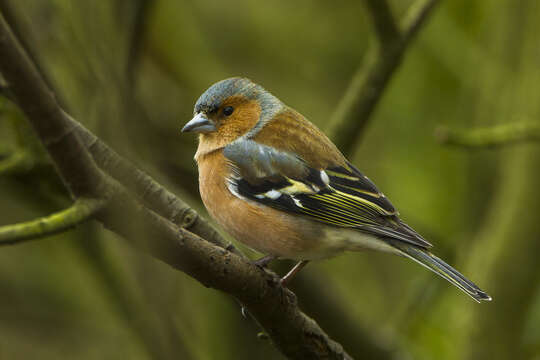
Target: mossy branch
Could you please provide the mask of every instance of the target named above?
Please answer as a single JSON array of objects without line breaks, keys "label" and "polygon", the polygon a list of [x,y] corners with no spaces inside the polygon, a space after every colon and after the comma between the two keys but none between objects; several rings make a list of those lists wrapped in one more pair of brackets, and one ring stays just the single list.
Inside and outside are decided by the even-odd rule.
[{"label": "mossy branch", "polygon": [[471,148],[476,148],[499,147],[520,143],[540,140],[540,123],[530,122],[515,122],[488,127],[484,127],[465,130],[453,130],[443,126],[438,127],[435,131],[435,136],[438,142],[442,144]]},{"label": "mossy branch", "polygon": [[7,175],[17,175],[27,173],[36,167],[48,163],[45,153],[42,146],[36,138],[32,130],[15,104],[6,102],[4,104],[0,98],[0,113],[8,119],[12,123],[16,137],[16,145],[13,150],[8,148],[0,150],[0,176]]},{"label": "mossy branch", "polygon": [[0,227],[0,246],[18,244],[22,242],[38,239],[68,230],[85,221],[94,217],[96,213],[102,209],[106,205],[106,201],[101,199],[86,199],[80,198],[71,207],[45,217],[26,222],[8,225]]},{"label": "mossy branch", "polygon": [[376,45],[371,48],[356,72],[330,120],[327,131],[330,137],[345,155],[350,155],[365,129],[372,113],[380,100],[392,76],[401,63],[405,53],[418,31],[425,23],[428,16],[439,0],[418,0],[410,8],[402,21],[400,27],[396,27],[386,0],[365,0],[366,7],[369,13],[377,35]]},{"label": "mossy branch", "polygon": [[0,176],[5,175],[14,175],[24,173],[30,170],[34,166],[34,161],[31,155],[25,150],[21,149],[10,153],[0,161]]}]

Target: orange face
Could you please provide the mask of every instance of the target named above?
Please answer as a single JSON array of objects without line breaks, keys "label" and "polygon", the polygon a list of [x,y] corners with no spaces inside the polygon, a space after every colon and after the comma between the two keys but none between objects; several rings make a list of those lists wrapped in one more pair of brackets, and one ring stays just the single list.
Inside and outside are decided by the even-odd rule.
[{"label": "orange face", "polygon": [[225,100],[221,106],[215,112],[206,115],[215,125],[218,131],[202,134],[200,138],[207,139],[211,139],[215,137],[229,140],[228,142],[233,141],[247,132],[256,124],[259,119],[261,109],[256,100],[249,100],[240,95],[235,95]]},{"label": "orange face", "polygon": [[182,131],[200,133],[199,138],[200,142],[196,157],[213,151],[222,148],[246,133],[255,126],[259,119],[261,112],[261,108],[259,104],[256,100],[251,100],[241,95],[234,95],[224,100],[219,108],[198,112],[193,119],[185,125]]}]

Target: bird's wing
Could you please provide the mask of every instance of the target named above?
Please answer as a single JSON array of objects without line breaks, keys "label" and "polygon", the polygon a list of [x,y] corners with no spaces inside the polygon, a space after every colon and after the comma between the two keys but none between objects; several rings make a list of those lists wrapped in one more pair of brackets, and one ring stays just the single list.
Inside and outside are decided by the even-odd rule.
[{"label": "bird's wing", "polygon": [[342,165],[328,166],[322,169],[314,167],[296,154],[274,148],[249,139],[241,139],[225,146],[224,153],[232,169],[231,176],[226,180],[229,189],[234,195],[247,201],[252,201],[287,212],[306,216],[316,221],[339,227],[353,228],[379,236],[393,238],[425,248],[432,246],[398,218],[396,209],[368,178],[347,162]]}]

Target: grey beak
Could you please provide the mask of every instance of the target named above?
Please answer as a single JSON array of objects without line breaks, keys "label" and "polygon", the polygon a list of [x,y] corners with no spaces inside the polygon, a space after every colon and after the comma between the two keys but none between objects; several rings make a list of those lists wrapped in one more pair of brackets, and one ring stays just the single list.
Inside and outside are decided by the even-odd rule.
[{"label": "grey beak", "polygon": [[207,118],[205,114],[201,112],[197,114],[183,127],[181,131],[185,132],[206,133],[215,131],[217,130],[215,124],[211,120]]}]

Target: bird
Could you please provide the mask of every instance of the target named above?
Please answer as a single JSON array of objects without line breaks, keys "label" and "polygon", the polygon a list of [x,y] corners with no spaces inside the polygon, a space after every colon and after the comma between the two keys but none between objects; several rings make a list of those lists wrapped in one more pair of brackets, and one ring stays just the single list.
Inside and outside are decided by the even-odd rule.
[{"label": "bird", "polygon": [[250,248],[264,255],[254,263],[263,267],[275,259],[290,259],[298,262],[282,279],[284,286],[310,261],[328,258],[347,251],[375,250],[403,256],[420,264],[448,281],[478,302],[492,300],[489,295],[451,266],[430,252],[433,245],[400,219],[398,211],[376,185],[350,162],[323,132],[298,112],[285,104],[261,86],[244,77],[233,77],[218,82],[210,86],[195,102],[193,117],[180,131],[198,134],[199,142],[194,158],[198,166],[200,196],[209,213],[225,231]]}]

